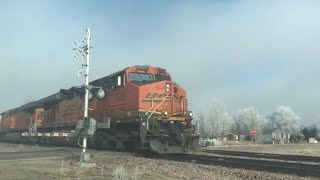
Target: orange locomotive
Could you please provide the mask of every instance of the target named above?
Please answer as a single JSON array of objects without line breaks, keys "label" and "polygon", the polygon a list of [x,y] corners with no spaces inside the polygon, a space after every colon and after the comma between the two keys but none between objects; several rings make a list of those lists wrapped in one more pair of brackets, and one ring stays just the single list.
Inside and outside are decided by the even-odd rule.
[{"label": "orange locomotive", "polygon": [[[96,131],[93,137],[89,138],[88,146],[95,146],[101,148],[108,148],[145,149],[153,151],[160,154],[165,153],[180,153],[196,151],[199,147],[199,135],[192,123],[193,115],[191,111],[188,111],[186,91],[173,82],[170,75],[165,69],[147,66],[133,66],[105,77],[96,80],[90,83],[93,87],[97,87],[105,91],[106,96],[100,100],[98,97],[92,96],[98,92],[94,90],[90,97],[89,116],[97,120]],[[9,134],[16,133],[15,140],[25,141],[29,140],[43,142],[53,142],[55,138],[42,137],[26,138],[20,135],[24,132],[34,132],[38,133],[51,132],[73,132],[79,119],[83,119],[84,88],[73,87],[69,89],[62,89],[57,93],[43,99],[27,104],[15,109],[2,113],[0,132],[3,139]],[[75,139],[68,139],[67,143],[73,143]]]}]

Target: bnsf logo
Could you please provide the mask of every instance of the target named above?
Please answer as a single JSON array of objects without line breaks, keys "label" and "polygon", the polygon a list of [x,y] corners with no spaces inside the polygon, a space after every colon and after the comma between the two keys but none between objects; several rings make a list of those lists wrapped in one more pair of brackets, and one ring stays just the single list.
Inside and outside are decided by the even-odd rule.
[{"label": "bnsf logo", "polygon": [[147,98],[163,98],[167,96],[169,95],[165,93],[157,94],[159,93],[149,93],[144,97]]}]

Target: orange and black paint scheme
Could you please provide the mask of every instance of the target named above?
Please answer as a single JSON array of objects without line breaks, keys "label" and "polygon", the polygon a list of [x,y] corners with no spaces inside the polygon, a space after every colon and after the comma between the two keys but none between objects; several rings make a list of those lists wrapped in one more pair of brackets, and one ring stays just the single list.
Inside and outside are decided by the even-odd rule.
[{"label": "orange and black paint scheme", "polygon": [[[102,88],[106,94],[105,98],[99,99],[93,95],[96,93],[92,91],[93,97],[90,101],[89,110],[89,116],[97,120],[97,129],[94,136],[90,138],[88,144],[95,147],[102,148],[140,150],[146,150],[155,152],[160,154],[169,153],[181,153],[197,151],[199,148],[199,135],[195,127],[191,122],[193,118],[192,113],[188,108],[188,102],[186,91],[176,83],[172,81],[171,75],[164,69],[156,67],[136,65],[96,80],[89,83],[94,87]],[[67,89],[62,89],[57,93],[43,99],[27,104],[15,109],[2,113],[0,128],[0,133],[4,136],[13,132],[20,133],[30,130],[30,125],[35,123],[41,119],[41,123],[37,127],[37,132],[69,132],[75,129],[76,124],[83,116],[84,88],[73,88]],[[37,137],[37,141],[44,141],[41,137]],[[15,140],[23,140],[23,138],[18,136]],[[69,139],[68,143],[74,142]],[[46,142],[51,141],[46,138]]]}]

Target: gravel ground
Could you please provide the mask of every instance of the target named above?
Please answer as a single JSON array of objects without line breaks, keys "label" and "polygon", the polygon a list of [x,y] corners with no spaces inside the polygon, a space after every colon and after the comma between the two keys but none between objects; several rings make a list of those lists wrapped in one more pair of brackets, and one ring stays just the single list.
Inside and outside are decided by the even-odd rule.
[{"label": "gravel ground", "polygon": [[302,179],[299,177],[290,176],[278,174],[272,174],[264,172],[260,172],[244,170],[240,169],[232,169],[216,166],[199,165],[192,163],[176,162],[158,159],[151,159],[132,156],[122,157],[121,158],[122,161],[126,161],[128,166],[137,166],[147,172],[156,172],[160,174],[166,174],[173,177],[177,178],[188,179],[192,180],[195,179]]},{"label": "gravel ground", "polygon": [[258,179],[287,180],[309,179],[294,176],[264,172],[260,172],[240,169],[233,169],[217,166],[198,165],[193,163],[177,162],[158,159],[152,159],[141,157],[137,157],[136,155],[128,154],[127,155],[105,156],[97,156],[92,158],[92,161],[98,163],[96,168],[82,169],[74,165],[76,163],[71,161],[65,163],[63,173],[54,173],[49,176],[56,178],[60,177],[64,178],[86,178],[90,177],[94,179],[106,178],[107,179],[113,179],[113,172],[119,167],[123,166],[122,172],[125,172],[127,179],[136,179],[137,175],[143,179],[167,179],[172,180],[181,179],[192,180],[196,179],[203,180],[230,180],[242,180]]},{"label": "gravel ground", "polygon": [[[278,174],[266,172],[262,172],[239,169],[228,168],[217,166],[200,165],[190,162],[178,162],[159,159],[154,159],[142,157],[139,155],[129,153],[102,151],[91,151],[92,157],[90,161],[97,164],[97,166],[93,168],[82,168],[77,165],[78,158],[60,159],[36,159],[25,161],[20,161],[4,163],[0,163],[0,179],[46,179],[44,180],[58,179],[115,179],[115,176],[124,176],[124,179],[131,180],[136,180],[140,179],[147,180],[163,179],[168,180],[176,180],[181,179],[192,180],[196,179],[203,180],[213,180],[217,179],[228,180],[234,180],[241,179],[245,180],[250,179],[277,179],[281,180],[292,179],[310,179],[290,175]],[[55,147],[42,147],[23,145],[22,146],[15,144],[6,144],[0,143],[0,152],[30,151],[34,151],[38,149],[45,150],[53,150]],[[76,147],[75,151],[81,150]]]}]

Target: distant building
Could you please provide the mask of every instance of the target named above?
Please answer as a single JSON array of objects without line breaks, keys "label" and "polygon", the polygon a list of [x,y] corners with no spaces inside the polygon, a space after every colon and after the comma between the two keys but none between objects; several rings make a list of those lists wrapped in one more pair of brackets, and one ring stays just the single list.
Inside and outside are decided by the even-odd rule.
[{"label": "distant building", "polygon": [[257,135],[257,140],[259,141],[266,142],[264,143],[272,142],[273,132],[273,130],[268,128],[264,128],[261,133]]},{"label": "distant building", "polygon": [[225,140],[223,141],[237,140],[238,139],[237,135],[231,133],[227,133],[228,134],[225,134],[223,139]]},{"label": "distant building", "polygon": [[257,140],[266,143],[270,143],[274,140],[276,142],[283,143],[288,141],[289,142],[290,137],[290,133],[286,134],[287,133],[281,133],[281,131],[272,129],[270,128],[263,128],[261,134],[257,135]]},{"label": "distant building", "polygon": [[315,138],[309,138],[309,143],[312,144],[317,144],[317,139]]}]

